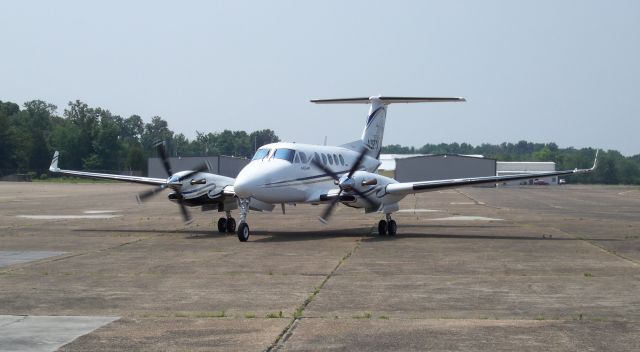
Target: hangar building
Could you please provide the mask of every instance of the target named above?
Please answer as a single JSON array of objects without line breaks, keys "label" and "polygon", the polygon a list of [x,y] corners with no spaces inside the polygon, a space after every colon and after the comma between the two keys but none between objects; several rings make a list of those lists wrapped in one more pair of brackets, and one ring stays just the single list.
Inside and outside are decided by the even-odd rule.
[{"label": "hangar building", "polygon": [[387,177],[395,178],[396,162],[397,159],[408,158],[420,156],[425,156],[425,154],[380,154],[379,160],[381,163],[378,168],[377,173]]},{"label": "hangar building", "polygon": [[[250,159],[225,156],[211,156],[207,157],[170,157],[169,160],[171,166],[174,172],[185,170],[189,170],[197,167],[206,162],[208,162],[211,167],[210,172],[221,175],[235,178],[243,167],[249,163]],[[167,176],[160,158],[155,157],[148,159],[148,177],[166,178]]]},{"label": "hangar building", "polygon": [[[555,162],[503,162],[477,155],[466,155],[448,154],[436,155],[414,154],[381,154],[380,159],[381,164],[378,169],[378,173],[388,177],[394,178],[400,182],[406,182],[426,180],[446,179],[498,175],[528,174],[551,171],[555,171]],[[501,184],[505,186],[532,185],[537,180],[528,180],[526,181],[514,181]],[[543,184],[556,185],[561,181],[556,177],[536,179]]]},{"label": "hangar building", "polygon": [[[496,160],[482,157],[481,155],[471,155],[441,154],[439,155],[414,155],[407,157],[404,155],[381,155],[381,164],[379,168],[380,172],[388,177],[392,177],[401,182],[421,181],[472,177],[491,176],[496,175]],[[389,162],[389,158],[394,158],[394,163]]]},{"label": "hangar building", "polygon": [[[555,162],[507,162],[497,161],[497,175],[500,176],[505,175],[534,173],[554,171],[556,170]],[[522,181],[514,181],[501,184],[501,186],[532,185],[537,180],[526,180]],[[559,184],[559,177],[547,177],[538,179],[542,184],[557,185]]]}]

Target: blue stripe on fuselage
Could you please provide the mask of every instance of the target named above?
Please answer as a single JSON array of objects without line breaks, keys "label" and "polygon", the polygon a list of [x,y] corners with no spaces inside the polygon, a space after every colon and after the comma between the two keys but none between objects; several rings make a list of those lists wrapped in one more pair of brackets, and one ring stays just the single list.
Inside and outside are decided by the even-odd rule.
[{"label": "blue stripe on fuselage", "polygon": [[[290,182],[301,181],[309,180],[318,178],[327,177],[331,177],[331,175],[325,173],[323,174],[322,174],[311,176],[304,177],[295,179],[280,181],[268,183],[265,184],[265,186],[270,186],[277,185]],[[345,170],[341,171],[337,171],[336,174],[346,173],[350,171],[348,170]]]}]

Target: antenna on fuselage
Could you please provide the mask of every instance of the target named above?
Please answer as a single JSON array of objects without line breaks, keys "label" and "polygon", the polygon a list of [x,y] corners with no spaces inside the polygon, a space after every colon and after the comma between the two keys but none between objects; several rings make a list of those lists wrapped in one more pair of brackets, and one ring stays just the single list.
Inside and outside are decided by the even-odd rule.
[{"label": "antenna on fuselage", "polygon": [[324,139],[324,144],[322,145],[326,146],[327,144],[327,136],[325,136]]}]

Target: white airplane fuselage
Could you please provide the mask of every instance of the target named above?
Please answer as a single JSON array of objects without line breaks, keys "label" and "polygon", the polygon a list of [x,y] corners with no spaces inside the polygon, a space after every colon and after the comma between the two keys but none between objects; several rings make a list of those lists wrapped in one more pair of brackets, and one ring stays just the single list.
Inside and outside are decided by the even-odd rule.
[{"label": "white airplane fuselage", "polygon": [[[318,203],[321,196],[337,189],[334,179],[328,174],[312,165],[311,158],[316,158],[329,169],[339,176],[348,173],[359,154],[357,151],[341,147],[313,145],[293,143],[271,143],[260,148],[250,163],[244,167],[235,180],[234,190],[239,198],[254,198],[267,203]],[[365,156],[359,169],[365,172],[356,172],[353,179],[357,179],[359,173],[371,176],[370,172],[374,171],[379,165],[379,161],[369,156]],[[365,192],[375,194],[384,184],[393,183],[397,181],[375,174],[378,183],[367,188]],[[358,200],[348,205],[362,207]]]}]

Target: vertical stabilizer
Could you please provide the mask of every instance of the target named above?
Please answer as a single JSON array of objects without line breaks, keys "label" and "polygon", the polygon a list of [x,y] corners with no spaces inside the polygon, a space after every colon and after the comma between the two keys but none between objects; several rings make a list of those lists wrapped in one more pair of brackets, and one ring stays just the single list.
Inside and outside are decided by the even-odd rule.
[{"label": "vertical stabilizer", "polygon": [[372,157],[379,158],[384,132],[386,118],[387,106],[377,97],[370,97],[370,107],[364,130],[361,137],[362,144],[369,150],[366,154]]}]

